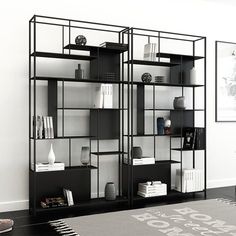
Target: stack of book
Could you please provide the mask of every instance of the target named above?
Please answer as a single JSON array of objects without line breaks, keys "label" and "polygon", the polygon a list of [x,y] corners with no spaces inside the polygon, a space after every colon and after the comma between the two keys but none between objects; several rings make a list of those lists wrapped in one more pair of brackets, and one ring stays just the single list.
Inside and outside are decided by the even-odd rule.
[{"label": "stack of book", "polygon": [[113,108],[113,88],[112,84],[102,84],[96,87],[96,94],[94,106],[96,108]]},{"label": "stack of book", "polygon": [[[133,160],[133,165],[148,165],[155,164],[155,158],[151,157],[143,157],[141,158],[135,158],[131,159]],[[124,157],[124,163],[127,164],[128,164],[128,157]],[[131,164],[131,161],[130,162]]]},{"label": "stack of book", "polygon": [[64,197],[66,199],[68,206],[73,206],[74,204],[74,202],[73,198],[72,191],[68,189],[63,189]]},{"label": "stack of book", "polygon": [[151,181],[153,182],[139,183],[138,188],[138,195],[146,198],[149,197],[153,197],[167,195],[167,184],[163,183],[160,182],[162,181]]},{"label": "stack of book", "polygon": [[185,127],[183,131],[184,140],[183,145],[183,149],[194,150],[192,149],[199,150],[205,149],[205,132],[204,128],[192,127]]},{"label": "stack of book", "polygon": [[[34,171],[39,172],[55,171],[57,171],[65,170],[65,163],[57,162],[56,162],[52,165],[51,165],[48,163],[37,163],[36,166],[36,170]],[[34,165],[32,162],[32,169],[34,169]]]},{"label": "stack of book", "polygon": [[156,61],[157,45],[156,43],[149,43],[145,45],[144,48],[144,60],[152,61]]},{"label": "stack of book", "polygon": [[53,119],[53,117],[51,116],[41,116],[37,115],[36,117],[35,124],[36,139],[53,139],[54,137]]},{"label": "stack of book", "polygon": [[181,173],[181,170],[177,169],[179,170],[176,170],[176,184],[175,189],[180,192],[181,192],[181,174],[182,174],[182,192],[184,193],[191,192],[202,191],[204,188],[204,184],[203,171],[198,169],[183,169]]}]

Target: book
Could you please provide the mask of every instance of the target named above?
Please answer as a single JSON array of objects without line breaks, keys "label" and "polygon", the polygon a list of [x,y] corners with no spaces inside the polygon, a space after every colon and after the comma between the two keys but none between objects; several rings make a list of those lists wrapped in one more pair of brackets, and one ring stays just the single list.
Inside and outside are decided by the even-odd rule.
[{"label": "book", "polygon": [[46,116],[47,128],[48,137],[50,140],[51,136],[51,132],[50,125],[50,121],[48,116]]},{"label": "book", "polygon": [[202,191],[204,188],[204,184],[203,171],[199,169],[183,169],[182,174],[181,171],[182,170],[176,170],[176,184],[175,188],[176,190],[181,192],[181,174],[182,176],[182,192],[184,193],[191,192]]},{"label": "book", "polygon": [[[39,172],[54,171],[65,170],[65,163],[57,162],[56,162],[52,165],[51,165],[48,163],[37,163],[36,166],[36,170],[34,171]],[[34,165],[32,162],[32,169],[34,169]]]},{"label": "book", "polygon": [[183,132],[184,140],[183,145],[183,149],[191,150],[194,149],[195,140],[196,136],[196,129],[191,127],[187,128],[184,128]]},{"label": "book", "polygon": [[[133,160],[133,165],[148,165],[155,164],[155,159],[152,157],[144,157],[142,158],[135,158],[131,159]],[[127,164],[128,164],[128,158],[126,157],[124,157],[124,163]]]},{"label": "book", "polygon": [[73,206],[74,204],[74,202],[72,192],[71,190],[67,189],[64,188],[63,191],[64,197],[68,205],[69,206]]},{"label": "book", "polygon": [[157,47],[156,43],[149,43],[145,45],[144,46],[144,60],[155,61],[156,59]]},{"label": "book", "polygon": [[43,116],[43,120],[44,134],[44,138],[47,139],[48,137],[48,131],[47,118],[46,116]]},{"label": "book", "polygon": [[54,133],[53,122],[53,118],[51,115],[49,118],[49,126],[50,134],[50,138],[53,139],[54,137]]}]

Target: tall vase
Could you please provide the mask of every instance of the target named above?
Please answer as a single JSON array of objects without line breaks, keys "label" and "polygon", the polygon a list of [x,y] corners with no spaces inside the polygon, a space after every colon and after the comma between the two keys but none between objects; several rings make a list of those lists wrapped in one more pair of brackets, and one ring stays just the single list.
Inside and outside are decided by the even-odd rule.
[{"label": "tall vase", "polygon": [[108,182],[105,187],[105,199],[108,201],[114,201],[116,198],[116,191],[115,186],[113,182]]},{"label": "tall vase", "polygon": [[84,165],[88,165],[90,160],[90,150],[88,146],[83,146],[81,150],[81,163]]},{"label": "tall vase", "polygon": [[48,156],[48,161],[50,165],[53,165],[55,162],[55,155],[53,149],[53,145],[51,144],[50,150]]}]

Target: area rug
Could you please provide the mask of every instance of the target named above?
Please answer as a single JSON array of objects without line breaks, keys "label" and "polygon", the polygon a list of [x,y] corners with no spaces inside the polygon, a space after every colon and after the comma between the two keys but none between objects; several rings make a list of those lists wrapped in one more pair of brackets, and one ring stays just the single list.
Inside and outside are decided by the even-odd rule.
[{"label": "area rug", "polygon": [[188,202],[184,203],[161,206],[131,210],[109,213],[78,217],[63,219],[49,222],[52,227],[57,231],[59,235],[76,236],[146,236],[191,236],[195,235],[212,236],[218,235],[227,236],[236,236],[236,203],[223,199],[216,199],[214,200],[207,200]]}]

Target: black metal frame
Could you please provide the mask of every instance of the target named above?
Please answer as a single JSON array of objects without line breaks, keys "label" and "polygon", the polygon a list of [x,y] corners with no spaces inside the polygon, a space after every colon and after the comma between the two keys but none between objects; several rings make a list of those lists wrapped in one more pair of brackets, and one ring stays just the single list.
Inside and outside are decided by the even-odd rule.
[{"label": "black metal frame", "polygon": [[[62,136],[55,136],[55,139],[63,139],[68,140],[69,151],[68,155],[69,161],[69,167],[72,167],[71,151],[72,147],[71,139],[75,139],[84,138],[88,139],[90,148],[90,169],[97,169],[97,199],[100,199],[105,204],[104,200],[100,198],[99,191],[99,160],[101,155],[105,155],[108,153],[100,152],[99,144],[99,114],[101,109],[96,109],[98,116],[97,132],[98,136],[96,139],[96,152],[92,151],[92,140],[90,135],[86,136],[65,136],[65,129],[64,125],[65,121],[65,110],[73,108],[66,108],[64,103],[65,89],[65,82],[94,83],[109,83],[118,85],[118,107],[119,113],[122,117],[122,123],[121,136],[118,140],[118,152],[111,152],[111,155],[118,155],[119,161],[118,168],[119,178],[119,184],[118,188],[119,192],[119,197],[116,202],[125,202],[129,200],[126,198],[121,198],[122,194],[122,187],[120,181],[122,173],[121,167],[124,159],[124,153],[123,149],[124,145],[123,135],[124,129],[123,130],[124,122],[124,86],[129,84],[124,78],[124,73],[123,62],[122,65],[122,70],[121,79],[117,81],[95,80],[96,79],[76,80],[73,78],[42,77],[37,75],[37,65],[36,61],[37,57],[49,57],[54,58],[86,60],[91,58],[84,56],[75,55],[71,54],[71,28],[77,28],[116,34],[118,43],[125,43],[124,38],[122,40],[121,36],[128,30],[128,27],[123,26],[91,22],[43,16],[35,15],[29,20],[29,161],[30,181],[30,212],[34,214],[43,210],[36,207],[38,204],[36,201],[36,187],[37,189],[36,179],[38,174],[35,170],[37,161],[36,153],[37,143],[41,139],[36,139],[35,127],[33,130],[33,137],[32,134],[32,117],[36,117],[37,113],[36,105],[37,80],[46,81],[51,81],[61,82],[62,96],[62,107],[57,109],[62,111]],[[62,27],[62,49],[61,53],[37,52],[37,47],[36,49],[37,41],[36,28],[37,24],[43,24],[53,26]],[[67,28],[69,32],[69,43],[68,54],[65,50],[65,28]],[[92,154],[96,156],[96,167],[92,166],[91,159]],[[97,49],[97,56],[99,59],[99,53],[100,47],[93,47]],[[75,110],[89,110],[92,108],[78,108]],[[126,51],[121,52],[122,58],[123,58]],[[85,24],[86,26],[73,25],[75,24]],[[32,153],[32,142],[33,144],[33,156]],[[33,51],[32,48],[32,40],[33,42]],[[33,86],[33,95],[32,92],[32,84]],[[33,35],[31,33],[33,27]],[[81,171],[79,167],[77,171]],[[33,70],[32,67],[32,60],[33,62]],[[98,74],[99,72],[99,65],[98,67]],[[33,162],[33,169],[32,166],[32,160]],[[33,122],[35,123],[35,118]]]},{"label": "black metal frame", "polygon": [[[130,151],[133,146],[134,138],[139,137],[149,137],[153,136],[154,148],[154,157],[156,160],[156,137],[159,135],[156,135],[156,129],[155,110],[168,110],[170,109],[156,109],[155,104],[155,98],[156,94],[155,89],[156,86],[177,86],[182,87],[182,91],[181,95],[184,96],[184,87],[192,87],[193,91],[193,123],[195,127],[195,111],[203,111],[204,113],[205,142],[206,145],[206,124],[207,120],[206,113],[206,37],[183,34],[174,33],[161,31],[144,29],[136,28],[131,28],[130,31],[131,42],[130,49],[130,56],[127,62],[131,72],[130,78],[131,94],[131,104],[129,110],[131,118],[130,117],[131,127],[130,134],[127,135],[131,138],[130,145]],[[204,44],[204,55],[200,58],[204,60],[204,85],[191,86],[180,84],[164,84],[152,82],[150,83],[145,83],[134,81],[133,73],[135,64],[143,65],[158,66],[168,66],[168,64],[161,62],[161,42],[161,38],[184,41],[193,43],[193,52],[192,56],[195,57],[195,42],[202,40]],[[149,85],[153,87],[153,109],[148,110],[153,110],[153,135],[150,134],[146,135],[135,135],[133,127],[133,114],[134,110],[133,103],[133,97],[134,85],[138,85],[140,84],[144,84],[144,87]],[[147,37],[148,42],[150,42],[150,37],[154,37],[158,39],[158,53],[157,62],[148,62],[140,60],[135,60],[134,55],[134,36],[140,36]],[[195,109],[195,88],[204,86],[204,109]],[[134,172],[134,168],[132,156],[130,166],[131,170],[131,184],[130,197],[131,207],[135,202],[135,200],[140,200],[133,191]],[[207,179],[206,181],[207,175],[206,148],[202,151],[204,151],[204,188],[203,193],[206,198]],[[183,125],[182,123],[180,138],[180,146],[181,148],[177,151],[180,151],[180,168],[182,173],[183,165],[183,151],[182,147],[183,135]],[[176,149],[172,149],[172,138],[178,138],[174,135],[169,135],[170,141],[170,166],[172,163],[172,151],[176,151]],[[195,168],[195,150],[192,150],[193,156],[193,168]],[[183,188],[182,183],[182,174],[181,177],[181,192]],[[169,66],[173,66],[170,61]],[[139,33],[139,31],[146,32],[144,33]],[[180,55],[181,59],[182,61],[182,55]],[[159,196],[154,199],[160,198]],[[161,36],[164,34],[166,36]],[[173,193],[170,194],[173,196]]]},{"label": "black metal frame", "polygon": [[218,105],[217,107],[218,101],[218,73],[217,75],[218,69],[218,48],[219,44],[231,44],[236,45],[236,43],[235,42],[221,41],[215,41],[215,122],[236,122],[236,117],[235,120],[219,120],[218,115]]},{"label": "black metal frame", "polygon": [[[182,95],[184,92],[184,87],[193,87],[193,112],[200,110],[204,112],[204,125],[206,131],[206,37],[199,36],[136,28],[92,22],[35,15],[29,20],[29,160],[30,182],[30,211],[35,214],[43,209],[37,209],[37,203],[35,198],[37,186],[36,185],[37,172],[35,172],[36,164],[37,160],[36,155],[37,142],[35,129],[33,129],[33,138],[32,135],[32,121],[32,117],[36,117],[37,113],[36,104],[37,80],[46,81],[51,81],[61,82],[62,86],[62,108],[56,108],[62,111],[62,136],[55,137],[55,139],[64,139],[68,140],[69,152],[68,154],[70,167],[72,163],[71,155],[72,143],[72,139],[87,138],[89,141],[90,151],[90,166],[92,161],[92,155],[96,155],[96,166],[90,169],[97,169],[97,199],[100,200],[99,191],[99,160],[101,155],[108,154],[100,151],[100,143],[98,137],[96,140],[96,152],[92,152],[92,139],[91,135],[85,136],[65,136],[64,117],[66,108],[64,103],[65,89],[65,82],[94,83],[110,83],[118,85],[118,107],[120,119],[120,136],[118,140],[118,151],[112,153],[119,156],[118,162],[119,184],[118,188],[119,192],[119,197],[122,197],[123,191],[123,184],[122,179],[125,155],[127,156],[128,164],[128,170],[126,182],[127,186],[127,199],[118,198],[117,202],[128,203],[131,208],[135,202],[133,184],[134,170],[133,161],[130,152],[134,144],[134,138],[140,136],[134,134],[134,126],[133,122],[134,116],[134,88],[138,85],[150,85],[153,89],[153,108],[151,109],[153,113],[153,134],[145,136],[153,137],[154,151],[154,158],[156,155],[156,123],[155,116],[157,110],[170,110],[168,109],[157,109],[155,106],[156,86],[165,86],[178,87],[182,88]],[[128,51],[120,53],[121,57],[121,73],[119,81],[111,81],[90,79],[82,80],[76,80],[73,78],[49,77],[37,76],[37,57],[45,57],[82,60],[90,60],[92,56],[84,56],[71,54],[71,30],[75,28],[83,29],[117,34],[117,41],[120,43],[128,43]],[[185,42],[193,42],[193,58],[195,55],[195,42],[202,40],[204,41],[204,76],[204,85],[189,86],[178,83],[166,83],[158,84],[154,83],[146,84],[134,80],[134,68],[135,64],[158,66],[175,66],[175,63],[165,63],[161,62],[161,39],[179,40]],[[37,52],[37,39],[36,28],[37,24],[57,26],[62,28],[62,48],[61,53],[57,53]],[[154,63],[134,60],[134,37],[141,36],[148,37],[149,41],[151,36],[158,38],[158,51],[159,49],[158,61]],[[204,92],[205,96],[204,103],[204,109],[195,109],[195,88],[204,86]],[[204,192],[206,196],[206,148],[204,151],[204,165],[205,187]],[[172,138],[177,138],[170,135],[170,163],[177,163],[172,158]],[[69,45],[65,48],[65,30],[68,29],[69,35]],[[195,151],[193,151],[193,168],[195,165]],[[180,150],[181,158],[180,166],[182,170],[182,148]],[[88,108],[76,108],[79,110],[90,109]],[[79,26],[75,24],[85,24],[85,26]],[[99,57],[99,47],[97,47],[97,53]],[[127,127],[125,130],[125,122],[127,119]],[[99,126],[99,119],[97,119],[97,127]],[[99,138],[99,129],[97,128],[97,134]],[[180,138],[180,145],[182,146],[182,138]],[[32,160],[34,164],[34,168],[32,170]],[[99,115],[100,110],[96,109]],[[67,54],[65,49],[69,50]],[[124,92],[127,88],[127,94]],[[101,204],[105,205],[105,201]]]}]

